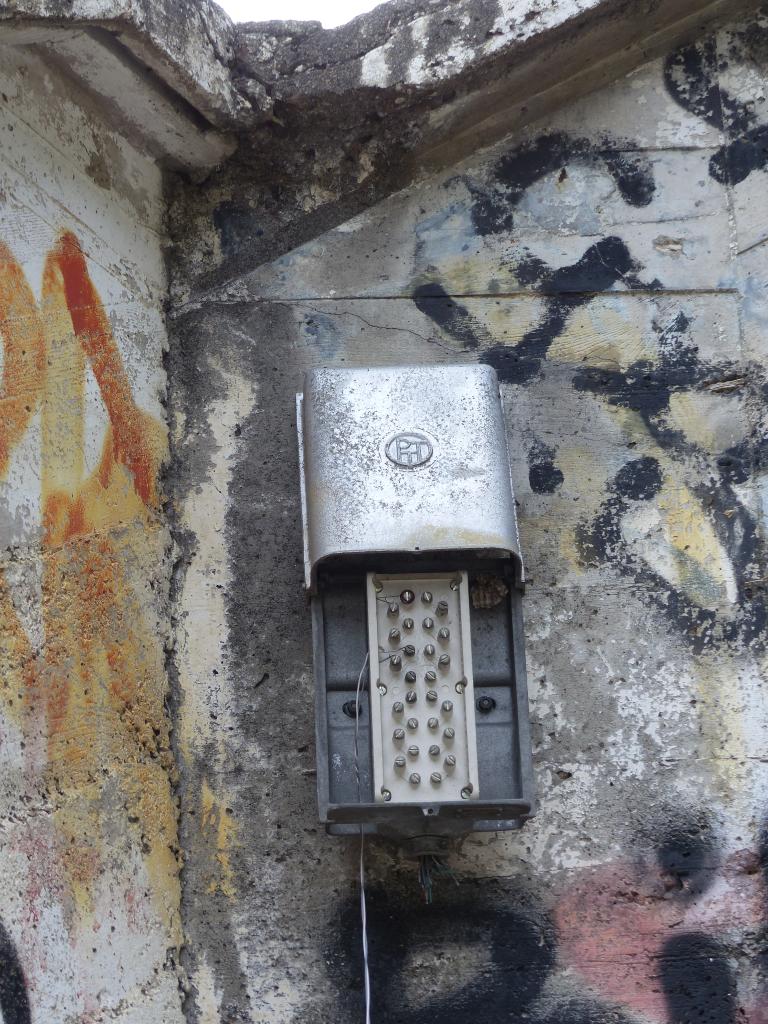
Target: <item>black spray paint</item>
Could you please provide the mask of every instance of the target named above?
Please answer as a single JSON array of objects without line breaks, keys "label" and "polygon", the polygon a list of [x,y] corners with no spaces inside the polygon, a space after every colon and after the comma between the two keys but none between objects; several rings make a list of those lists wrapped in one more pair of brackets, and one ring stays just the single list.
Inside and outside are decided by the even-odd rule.
[{"label": "black spray paint", "polygon": [[[540,902],[523,889],[497,879],[462,879],[460,885],[445,884],[434,903],[426,907],[418,896],[411,876],[406,887],[391,883],[386,889],[372,888],[367,898],[373,1008],[378,1024],[432,1024],[439,1020],[454,1024],[489,1024],[528,1020],[535,1024],[629,1024],[629,1018],[620,1011],[593,998],[571,994],[557,999],[544,1012],[535,1005],[546,981],[558,970],[553,925]],[[356,1020],[362,1000],[360,961],[359,901],[353,897],[343,903],[339,915],[331,922],[326,960],[345,1012],[339,1019]],[[444,993],[437,978],[428,998],[410,1003],[408,993],[413,990],[413,958],[423,953],[428,962],[437,950],[442,958],[457,957],[455,971],[463,981]],[[476,967],[469,969],[461,964],[465,958]],[[430,979],[417,969],[428,985]],[[447,970],[440,964],[435,973]]]},{"label": "black spray paint", "polygon": [[728,959],[726,946],[715,938],[697,933],[676,936],[666,941],[659,959],[659,971],[669,1014],[669,1024],[728,1024],[737,1020],[736,977]]},{"label": "black spray paint", "polygon": [[555,449],[538,440],[531,447],[528,452],[529,482],[532,492],[539,494],[552,494],[563,484],[564,477],[562,472],[555,463]]},{"label": "black spray paint", "polygon": [[450,296],[439,283],[427,283],[416,288],[412,294],[413,301],[419,311],[426,315],[450,336],[461,342],[464,348],[468,350],[477,348],[479,327],[467,309]]},{"label": "black spray paint", "polygon": [[2,1013],[3,1024],[30,1024],[32,1018],[25,980],[15,947],[4,925],[0,921],[0,1009]]},{"label": "black spray paint", "polygon": [[[615,1005],[564,982],[556,932],[547,908],[553,897],[551,891],[508,879],[460,878],[458,886],[447,882],[438,890],[434,903],[426,907],[419,898],[412,875],[391,876],[386,888],[372,886],[368,892],[368,923],[374,1016],[379,1024],[431,1024],[438,1019],[454,1024],[494,1024],[528,1021],[532,1024],[627,1024],[632,1018]],[[710,932],[676,932],[656,949],[656,965],[671,1024],[734,1024],[741,1019],[737,998],[737,977],[727,945]],[[724,860],[708,813],[700,809],[665,809],[662,821],[656,813],[639,827],[636,838],[641,864],[651,854],[662,877],[670,883],[663,900],[679,906],[681,916],[714,885]],[[326,959],[339,1020],[358,1019],[362,1002],[360,910],[356,894],[343,899],[327,925]],[[627,496],[649,495],[660,484],[660,472],[653,459],[640,459],[623,473],[619,485]],[[297,1024],[314,1024],[322,1015],[313,1009],[297,1019]],[[451,977],[450,991],[442,991],[442,974]],[[409,998],[416,988],[422,988],[421,997]],[[542,1003],[537,1000],[547,989],[550,996]]]},{"label": "black spray paint", "polygon": [[635,207],[647,206],[653,198],[655,183],[651,165],[643,155],[631,152],[635,144],[606,138],[597,142],[585,138],[571,137],[561,131],[541,136],[506,153],[494,165],[492,171],[493,186],[486,186],[469,177],[464,180],[473,197],[472,220],[478,235],[509,233],[514,225],[514,208],[530,187],[547,175],[559,171],[563,172],[568,164],[574,162],[603,167],[613,179],[624,201]]},{"label": "black spray paint", "polygon": [[[622,239],[610,235],[589,247],[577,262],[554,270],[533,255],[521,260],[516,267],[516,274],[521,282],[549,296],[542,319],[514,346],[499,344],[488,347],[480,354],[480,360],[494,367],[502,381],[525,384],[537,375],[551,345],[564,331],[572,314],[593,298],[596,292],[607,290],[621,280],[631,287],[640,285],[635,273],[638,269]],[[438,282],[420,285],[413,293],[413,300],[418,309],[467,350],[477,349],[480,342],[487,339],[486,332],[465,307],[450,296]]]},{"label": "black spray paint", "polygon": [[[738,614],[729,618],[694,603],[683,590],[672,586],[624,544],[619,523],[633,500],[647,500],[656,492],[644,477],[649,467],[631,462],[629,470],[649,494],[629,494],[624,471],[620,471],[593,523],[582,526],[577,537],[585,561],[608,561],[643,585],[642,590],[678,628],[697,652],[716,639],[737,639],[761,647],[768,622],[761,585],[753,583],[759,547],[755,520],[736,495],[734,485],[747,479],[759,463],[760,442],[753,438],[720,455],[707,482],[694,490],[733,563],[738,583]],[[542,318],[516,345],[487,345],[488,335],[466,308],[449,296],[439,283],[422,284],[412,296],[417,307],[467,351],[481,346],[480,360],[493,366],[502,381],[524,386],[540,374],[551,345],[562,335],[575,311],[619,282],[629,289],[658,289],[660,281],[643,282],[625,240],[612,235],[590,246],[576,263],[555,269],[531,253],[515,265],[518,282],[547,297]],[[660,334],[658,360],[640,360],[624,371],[589,369],[575,373],[574,388],[595,394],[608,403],[638,412],[654,441],[677,456],[699,461],[711,459],[668,422],[671,394],[705,386],[707,380],[721,380],[738,372],[733,364],[707,365],[683,339],[691,324],[681,310]],[[572,159],[602,160],[627,203],[638,206],[650,203],[655,187],[650,167],[621,155],[620,150],[588,145],[557,132],[510,152],[496,162],[493,174],[498,187],[494,193],[474,191],[473,219],[479,234],[510,230],[511,211],[530,185]],[[716,87],[713,44],[680,50],[665,63],[665,80],[678,101],[715,126],[724,124],[724,110],[730,124],[743,124],[744,111]],[[529,482],[534,493],[553,493],[563,480],[552,456],[529,461]]]},{"label": "black spray paint", "polygon": [[692,601],[683,590],[675,587],[629,550],[621,535],[620,522],[628,510],[627,500],[646,500],[653,495],[628,492],[624,478],[629,466],[633,473],[647,465],[648,459],[626,464],[609,487],[609,494],[592,523],[579,529],[577,538],[584,561],[606,561],[643,585],[642,592],[670,620],[676,622],[684,638],[698,653],[717,641],[740,641],[760,650],[766,647],[768,619],[763,587],[754,581],[761,558],[762,546],[754,516],[740,500],[733,486],[750,477],[763,458],[765,439],[755,436],[714,458],[668,424],[670,401],[673,393],[701,390],[707,383],[734,376],[737,369],[733,363],[710,364],[701,359],[696,348],[687,343],[688,320],[681,311],[660,334],[658,359],[637,361],[625,371],[601,369],[580,370],[573,379],[574,388],[595,394],[608,404],[632,410],[640,416],[649,434],[661,447],[698,464],[710,464],[705,481],[692,488],[732,563],[738,591],[736,616],[727,617]]},{"label": "black spray paint", "polygon": [[[721,184],[737,184],[745,180],[753,171],[765,169],[768,164],[768,125],[759,124],[754,107],[740,101],[720,86],[719,77],[722,65],[718,58],[716,38],[710,36],[702,42],[684,47],[669,56],[665,62],[664,79],[670,95],[680,106],[724,133],[729,140],[710,157],[709,174]],[[743,51],[745,44],[754,44],[756,35],[766,36],[766,28],[758,22],[751,22],[736,48],[733,57],[744,60]]]}]

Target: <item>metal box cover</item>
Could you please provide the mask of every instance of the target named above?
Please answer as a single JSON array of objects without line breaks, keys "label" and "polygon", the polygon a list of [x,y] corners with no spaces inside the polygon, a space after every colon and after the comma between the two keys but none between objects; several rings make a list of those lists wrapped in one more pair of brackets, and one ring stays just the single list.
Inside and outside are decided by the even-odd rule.
[{"label": "metal box cover", "polygon": [[494,555],[520,556],[505,430],[496,373],[490,366],[440,365],[434,366],[343,369],[320,368],[308,372],[297,403],[301,472],[306,586],[314,590],[319,563],[334,556],[450,551],[484,551]]}]

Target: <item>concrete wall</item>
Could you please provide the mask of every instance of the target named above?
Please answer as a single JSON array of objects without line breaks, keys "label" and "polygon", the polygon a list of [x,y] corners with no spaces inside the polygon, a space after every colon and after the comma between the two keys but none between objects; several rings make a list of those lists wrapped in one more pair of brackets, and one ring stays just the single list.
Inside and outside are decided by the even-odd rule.
[{"label": "concrete wall", "polygon": [[183,1019],[175,957],[181,940],[175,775],[166,702],[165,649],[168,637],[169,534],[163,522],[157,476],[168,445],[164,426],[163,213],[161,173],[152,161],[134,149],[102,119],[89,97],[32,52],[0,49],[0,345],[2,380],[0,407],[0,630],[0,1009],[3,1022],[173,1022]]},{"label": "concrete wall", "polygon": [[[768,20],[758,19],[720,32],[648,65],[437,179],[420,184],[263,268],[254,270],[247,236],[276,215],[252,202],[243,221],[247,179],[223,198],[203,237],[187,190],[185,219],[174,226],[177,251],[170,376],[174,461],[167,480],[181,553],[174,578],[186,961],[192,983],[186,1005],[189,1020],[315,1023],[362,1020],[356,843],[327,838],[316,824],[309,613],[303,596],[293,397],[307,366],[485,361],[497,367],[503,386],[523,542],[531,582],[525,608],[539,813],[520,834],[471,837],[452,862],[458,884],[442,883],[430,908],[421,904],[414,867],[383,845],[369,849],[369,923],[376,1022],[690,1022],[768,1021],[762,944],[766,907],[762,830],[766,804],[765,567],[760,531],[764,485]],[[186,253],[204,250],[228,270],[227,280],[205,290],[185,276]]]},{"label": "concrete wall", "polygon": [[[165,356],[164,181],[154,161],[120,135],[93,97],[35,49],[0,49],[0,765],[0,1017],[2,1022],[325,1024],[363,1019],[356,844],[326,837],[316,822],[310,629],[302,577],[293,397],[307,366],[486,361],[501,376],[530,586],[525,608],[539,812],[521,833],[468,838],[428,908],[421,901],[414,865],[383,844],[368,848],[371,960],[376,1024],[529,1020],[536,1024],[766,1024],[766,741],[765,472],[768,15],[673,53],[263,267],[260,252],[287,248],[281,225],[309,238],[312,211],[339,198],[322,178],[281,190],[278,169],[286,138],[249,179],[248,150],[200,185],[177,179],[172,228],[172,348]],[[163,421],[170,403],[172,460]]]}]

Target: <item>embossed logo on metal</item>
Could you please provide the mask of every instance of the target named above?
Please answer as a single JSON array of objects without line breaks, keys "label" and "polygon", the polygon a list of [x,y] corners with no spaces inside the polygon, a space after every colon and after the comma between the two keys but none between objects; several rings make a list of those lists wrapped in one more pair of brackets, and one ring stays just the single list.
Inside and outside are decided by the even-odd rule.
[{"label": "embossed logo on metal", "polygon": [[393,436],[386,444],[385,451],[387,458],[396,465],[406,468],[414,468],[425,464],[432,458],[434,451],[433,445],[427,437],[420,433],[412,432],[404,432]]}]

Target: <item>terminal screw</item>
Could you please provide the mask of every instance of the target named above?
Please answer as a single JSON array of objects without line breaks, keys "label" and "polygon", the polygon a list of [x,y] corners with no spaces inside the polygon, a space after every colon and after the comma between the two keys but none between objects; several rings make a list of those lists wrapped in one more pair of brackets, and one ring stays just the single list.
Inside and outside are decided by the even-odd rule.
[{"label": "terminal screw", "polygon": [[477,701],[476,705],[478,710],[483,713],[488,713],[494,710],[496,706],[496,701],[491,697],[487,695],[482,695]]}]

